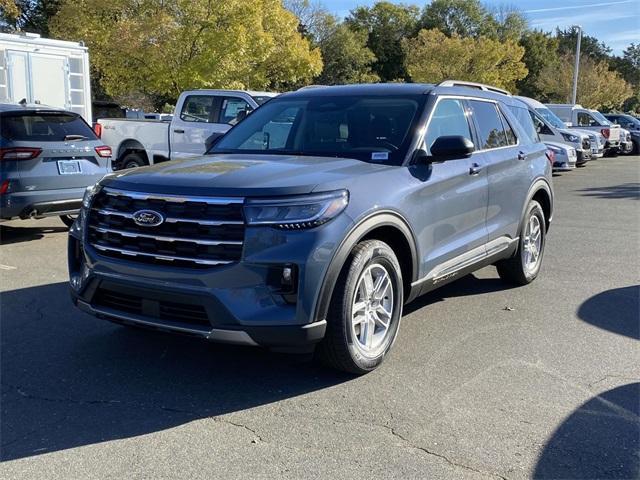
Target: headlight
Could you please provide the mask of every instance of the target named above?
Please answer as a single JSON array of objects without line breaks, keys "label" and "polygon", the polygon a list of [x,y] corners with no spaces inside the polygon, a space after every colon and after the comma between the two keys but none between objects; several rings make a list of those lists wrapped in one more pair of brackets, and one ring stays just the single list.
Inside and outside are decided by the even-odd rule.
[{"label": "headlight", "polygon": [[94,197],[100,190],[100,188],[101,188],[99,184],[95,184],[86,188],[83,198],[82,204],[83,208],[87,209],[89,208]]},{"label": "headlight", "polygon": [[71,228],[70,229],[70,233],[75,235],[77,238],[81,238],[81,233],[84,229],[90,206],[95,195],[99,192],[101,188],[99,184],[94,184],[94,185],[87,187],[84,194],[82,202],[82,206],[79,211],[78,215]]},{"label": "headlight", "polygon": [[576,135],[566,133],[562,133],[563,138],[567,141],[573,143],[578,143],[579,141],[579,137]]},{"label": "headlight", "polygon": [[547,148],[552,151],[557,155],[565,153],[563,151],[563,150],[554,146],[547,145]]},{"label": "headlight", "polygon": [[273,199],[248,199],[244,206],[245,219],[248,225],[270,225],[284,229],[297,229],[312,228],[324,224],[339,215],[347,206],[349,198],[347,190],[300,196],[295,196]]}]

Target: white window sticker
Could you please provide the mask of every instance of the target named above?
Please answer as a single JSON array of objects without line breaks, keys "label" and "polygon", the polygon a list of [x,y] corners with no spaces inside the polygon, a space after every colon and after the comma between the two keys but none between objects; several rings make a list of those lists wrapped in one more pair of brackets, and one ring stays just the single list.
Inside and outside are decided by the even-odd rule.
[{"label": "white window sticker", "polygon": [[389,153],[387,152],[372,152],[371,159],[374,160],[388,160],[389,156]]}]

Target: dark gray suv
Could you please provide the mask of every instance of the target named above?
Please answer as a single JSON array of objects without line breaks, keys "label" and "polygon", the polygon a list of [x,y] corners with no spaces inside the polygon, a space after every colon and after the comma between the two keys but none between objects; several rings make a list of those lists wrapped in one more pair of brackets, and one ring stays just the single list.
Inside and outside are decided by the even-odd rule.
[{"label": "dark gray suv", "polygon": [[86,187],[95,183],[111,170],[111,148],[101,142],[87,123],[76,113],[40,105],[0,104],[0,220],[35,218],[58,215],[69,227],[73,221],[72,216],[78,213]]},{"label": "dark gray suv", "polygon": [[113,174],[86,192],[81,213],[69,235],[69,268],[73,302],[83,311],[114,322],[183,333],[221,342],[264,346],[285,352],[315,352],[331,366],[354,373],[365,373],[379,366],[398,334],[403,305],[422,294],[486,265],[495,264],[502,279],[521,285],[532,282],[539,273],[553,208],[551,166],[524,104],[486,87],[415,84],[379,84],[310,88],[284,94],[263,105],[221,138],[206,156]]}]

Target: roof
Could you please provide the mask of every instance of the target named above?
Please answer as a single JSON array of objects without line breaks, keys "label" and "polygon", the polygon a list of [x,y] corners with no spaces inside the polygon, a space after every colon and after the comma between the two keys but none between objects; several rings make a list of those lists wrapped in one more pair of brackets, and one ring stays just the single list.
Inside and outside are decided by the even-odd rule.
[{"label": "roof", "polygon": [[547,108],[544,104],[534,99],[529,97],[519,96],[515,96],[513,97],[517,99],[534,109],[541,108]]},{"label": "roof", "polygon": [[13,102],[4,101],[0,100],[0,112],[17,111],[53,111],[51,110],[60,111],[65,111],[64,109],[40,104],[21,104]]},{"label": "roof", "polygon": [[434,85],[430,84],[410,83],[378,83],[374,84],[358,84],[327,86],[322,86],[316,85],[305,87],[293,92],[289,92],[282,95],[284,97],[300,96],[309,97],[338,96],[365,95],[379,96],[392,95],[418,95],[427,93],[433,89]]}]

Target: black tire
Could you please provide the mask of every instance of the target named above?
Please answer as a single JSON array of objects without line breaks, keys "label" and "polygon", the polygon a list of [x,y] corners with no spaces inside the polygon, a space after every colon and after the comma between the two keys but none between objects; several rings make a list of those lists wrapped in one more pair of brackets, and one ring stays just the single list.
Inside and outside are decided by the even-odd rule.
[{"label": "black tire", "polygon": [[639,155],[640,153],[640,142],[634,141],[632,143],[632,148],[630,154],[631,155]]},{"label": "black tire", "polygon": [[[394,252],[386,243],[376,240],[366,240],[357,245],[350,254],[335,285],[328,313],[326,333],[316,352],[321,361],[333,368],[351,373],[360,375],[368,373],[380,365],[391,348],[397,335],[402,313],[403,299],[403,285],[401,268]],[[371,352],[364,351],[352,325],[352,310],[361,278],[366,270],[382,266],[390,279],[392,295],[391,313],[386,332],[382,337],[380,345]]]},{"label": "black tire", "polygon": [[[520,236],[518,248],[514,256],[496,263],[496,268],[501,279],[506,282],[517,285],[526,285],[532,282],[538,276],[543,260],[546,241],[546,226],[544,213],[540,204],[533,199],[528,205],[523,219],[519,234]],[[537,217],[537,221],[540,229],[540,246],[538,258],[534,268],[527,268],[525,259],[527,254],[525,246],[527,229],[533,216]]]},{"label": "black tire", "polygon": [[147,161],[137,152],[130,152],[126,154],[122,158],[119,162],[119,169],[126,169],[135,168],[148,165]]},{"label": "black tire", "polygon": [[62,215],[58,217],[60,218],[60,219],[69,229],[72,226],[77,216],[78,215]]}]

